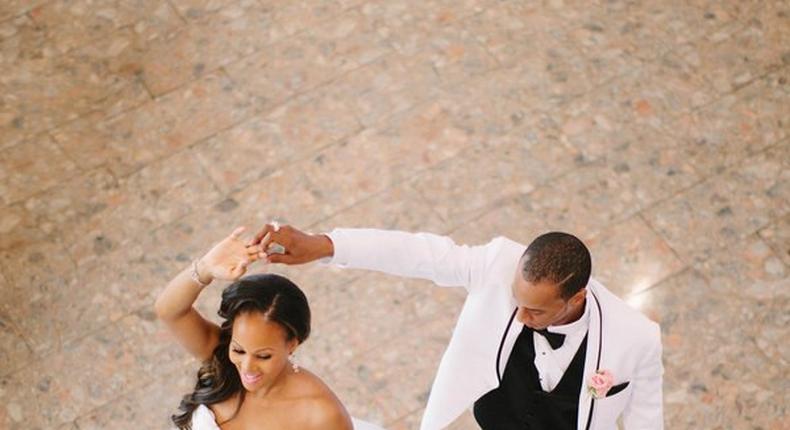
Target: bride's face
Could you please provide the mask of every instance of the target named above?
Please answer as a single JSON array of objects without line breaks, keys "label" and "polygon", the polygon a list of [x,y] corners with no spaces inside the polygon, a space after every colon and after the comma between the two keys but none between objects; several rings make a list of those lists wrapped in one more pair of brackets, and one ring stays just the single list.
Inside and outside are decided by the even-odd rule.
[{"label": "bride's face", "polygon": [[242,384],[247,391],[254,392],[271,386],[289,367],[289,357],[298,343],[295,339],[288,342],[285,329],[279,324],[269,321],[260,312],[247,312],[239,315],[235,318],[232,330],[232,337],[229,349],[229,358],[238,370]]}]

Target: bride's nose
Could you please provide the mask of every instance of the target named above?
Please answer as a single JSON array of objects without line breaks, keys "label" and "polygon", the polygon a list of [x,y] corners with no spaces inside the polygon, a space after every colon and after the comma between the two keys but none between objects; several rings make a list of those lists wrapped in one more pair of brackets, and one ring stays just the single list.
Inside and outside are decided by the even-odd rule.
[{"label": "bride's nose", "polygon": [[252,357],[247,356],[247,357],[242,358],[240,365],[242,372],[252,373],[249,371],[253,370],[254,366],[254,361]]}]

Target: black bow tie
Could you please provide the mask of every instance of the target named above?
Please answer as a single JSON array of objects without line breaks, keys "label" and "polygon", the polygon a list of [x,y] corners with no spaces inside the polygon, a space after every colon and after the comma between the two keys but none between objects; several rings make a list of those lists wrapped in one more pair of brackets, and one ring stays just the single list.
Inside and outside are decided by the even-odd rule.
[{"label": "black bow tie", "polygon": [[541,335],[546,338],[553,350],[555,350],[563,345],[566,336],[565,334],[549,332],[546,328],[541,330],[535,330],[535,332]]}]

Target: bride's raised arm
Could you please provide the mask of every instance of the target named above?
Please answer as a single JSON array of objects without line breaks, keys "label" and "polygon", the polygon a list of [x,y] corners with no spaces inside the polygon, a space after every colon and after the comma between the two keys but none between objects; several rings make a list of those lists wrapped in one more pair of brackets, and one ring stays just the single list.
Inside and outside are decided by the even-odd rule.
[{"label": "bride's raised arm", "polygon": [[257,259],[257,247],[247,247],[241,239],[245,227],[240,227],[217,244],[205,255],[192,263],[171,280],[155,302],[155,310],[159,319],[163,321],[181,344],[194,356],[202,361],[210,357],[219,340],[219,327],[206,319],[192,306],[203,289],[215,279],[234,281],[244,275],[249,264]]}]

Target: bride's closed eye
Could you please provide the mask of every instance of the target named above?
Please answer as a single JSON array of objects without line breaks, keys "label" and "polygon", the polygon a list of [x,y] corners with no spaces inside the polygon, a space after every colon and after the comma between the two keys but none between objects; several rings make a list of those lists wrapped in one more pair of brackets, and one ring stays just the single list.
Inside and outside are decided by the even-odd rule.
[{"label": "bride's closed eye", "polygon": [[[259,359],[266,360],[270,359],[271,357],[271,355],[256,355],[255,357]],[[241,350],[233,348],[232,351],[237,354],[242,355],[246,353],[244,350]]]}]

